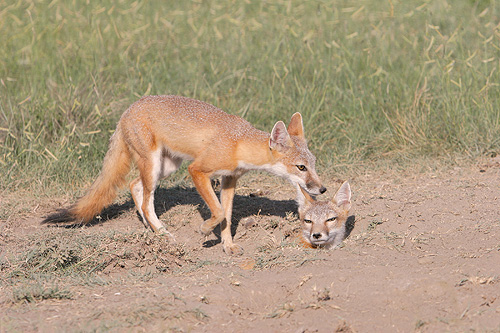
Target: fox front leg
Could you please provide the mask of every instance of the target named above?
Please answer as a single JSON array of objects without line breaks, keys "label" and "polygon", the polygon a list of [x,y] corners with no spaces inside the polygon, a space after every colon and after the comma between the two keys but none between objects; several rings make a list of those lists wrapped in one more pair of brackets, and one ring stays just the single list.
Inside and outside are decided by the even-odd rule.
[{"label": "fox front leg", "polygon": [[231,220],[232,214],[233,202],[237,180],[238,178],[234,176],[223,176],[221,186],[222,187],[221,194],[221,201],[224,212],[225,218],[221,225],[221,237],[225,253],[231,255],[239,254],[238,255],[243,253],[242,247],[237,244],[233,242],[231,231]]}]

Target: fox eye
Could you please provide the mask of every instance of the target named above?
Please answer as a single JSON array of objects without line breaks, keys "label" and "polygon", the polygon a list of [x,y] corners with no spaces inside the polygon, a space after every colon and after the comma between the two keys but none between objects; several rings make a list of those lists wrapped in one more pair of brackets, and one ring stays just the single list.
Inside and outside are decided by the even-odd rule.
[{"label": "fox eye", "polygon": [[327,218],[326,222],[332,222],[336,220],[337,218],[338,217],[333,217],[328,219]]},{"label": "fox eye", "polygon": [[307,171],[307,170],[306,166],[302,165],[297,165],[295,166],[299,169],[297,170],[303,171]]},{"label": "fox eye", "polygon": [[307,224],[311,224],[313,222],[311,220],[305,219],[304,218],[304,222]]}]

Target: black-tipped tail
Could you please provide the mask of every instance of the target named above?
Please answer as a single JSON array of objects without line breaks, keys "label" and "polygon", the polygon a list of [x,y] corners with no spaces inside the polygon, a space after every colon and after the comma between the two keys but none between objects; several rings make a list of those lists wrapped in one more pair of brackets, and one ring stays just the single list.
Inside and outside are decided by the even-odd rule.
[{"label": "black-tipped tail", "polygon": [[59,224],[64,223],[75,222],[75,217],[71,214],[70,209],[61,209],[56,212],[49,215],[40,223],[43,224]]}]

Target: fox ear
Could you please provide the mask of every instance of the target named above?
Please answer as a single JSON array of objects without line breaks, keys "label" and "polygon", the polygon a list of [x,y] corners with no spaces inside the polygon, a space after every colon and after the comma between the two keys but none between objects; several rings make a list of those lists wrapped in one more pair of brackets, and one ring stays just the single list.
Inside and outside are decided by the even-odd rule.
[{"label": "fox ear", "polygon": [[335,195],[332,201],[335,204],[340,208],[341,208],[347,211],[350,210],[351,206],[351,190],[348,181],[345,181],[341,186]]},{"label": "fox ear", "polygon": [[299,215],[301,219],[303,217],[302,216],[305,211],[311,204],[315,202],[315,199],[306,191],[299,185],[296,185],[297,189],[297,200]]},{"label": "fox ear", "polygon": [[298,112],[294,114],[293,115],[290,122],[290,123],[288,127],[288,133],[292,136],[297,136],[301,138],[304,138],[304,131],[302,118],[301,114]]},{"label": "fox ear", "polygon": [[274,126],[269,141],[269,146],[271,149],[279,151],[286,147],[291,147],[293,144],[284,123],[282,121],[278,121]]}]

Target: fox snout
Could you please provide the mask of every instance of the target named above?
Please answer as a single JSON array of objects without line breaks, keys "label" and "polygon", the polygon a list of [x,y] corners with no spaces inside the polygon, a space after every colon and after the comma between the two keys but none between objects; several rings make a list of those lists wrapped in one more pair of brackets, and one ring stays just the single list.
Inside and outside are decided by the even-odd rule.
[{"label": "fox snout", "polygon": [[[323,230],[319,231],[315,230],[308,231],[306,227],[303,231],[303,235],[304,239],[314,247],[324,247],[329,248],[335,246],[339,244],[343,238],[345,232],[344,227],[336,228],[329,228],[332,230]],[[318,223],[313,224],[313,229],[319,227]]]},{"label": "fox snout", "polygon": [[311,234],[310,235],[310,240],[313,245],[321,245],[330,241],[331,241],[329,236],[328,232],[315,232]]},{"label": "fox snout", "polygon": [[322,234],[320,233],[315,233],[311,236],[315,239],[316,239],[316,240],[321,238],[322,236]]},{"label": "fox snout", "polygon": [[319,177],[314,168],[314,166],[312,166],[308,169],[308,173],[305,175],[304,180],[305,185],[304,183],[303,189],[307,191],[310,194],[316,196],[314,195],[319,195],[325,193],[328,189],[324,186],[323,186],[322,182]]},{"label": "fox snout", "polygon": [[307,183],[306,182],[306,187],[303,189],[305,190],[310,194],[316,196],[314,195],[319,195],[325,193],[327,190],[327,188],[322,185],[319,186],[315,184]]}]

